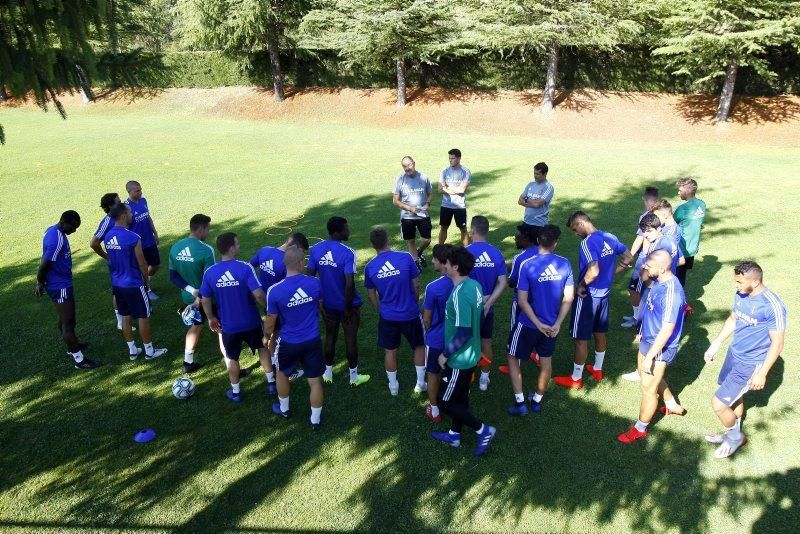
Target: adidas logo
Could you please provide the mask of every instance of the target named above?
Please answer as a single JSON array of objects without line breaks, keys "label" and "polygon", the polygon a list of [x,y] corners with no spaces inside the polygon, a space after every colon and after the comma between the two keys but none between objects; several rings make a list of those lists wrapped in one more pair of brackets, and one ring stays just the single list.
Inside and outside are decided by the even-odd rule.
[{"label": "adidas logo", "polygon": [[308,303],[313,301],[313,298],[307,295],[302,288],[298,288],[286,306],[292,307]]},{"label": "adidas logo", "polygon": [[488,253],[484,251],[476,260],[474,267],[482,268],[493,267],[496,265],[492,260]]},{"label": "adidas logo", "polygon": [[267,273],[272,276],[275,276],[274,265],[273,260],[271,259],[263,262],[259,264],[259,269]]},{"label": "adidas logo", "polygon": [[704,211],[702,208],[698,207],[694,213],[693,216],[693,218],[700,218],[704,217]]},{"label": "adidas logo", "polygon": [[191,254],[189,247],[188,246],[183,249],[177,254],[176,259],[178,261],[190,262],[194,262],[194,259]]},{"label": "adidas logo", "polygon": [[333,267],[338,267],[338,266],[335,262],[331,251],[330,250],[319,260],[318,264],[321,265],[325,265]]},{"label": "adidas logo", "polygon": [[555,267],[551,263],[545,270],[545,271],[541,273],[538,279],[539,282],[549,281],[553,281],[562,280],[562,275],[558,273]]},{"label": "adidas logo", "polygon": [[609,255],[613,255],[614,253],[613,249],[604,241],[603,246],[603,248],[601,254],[601,258]]},{"label": "adidas logo", "polygon": [[116,236],[113,236],[112,238],[105,243],[106,249],[107,250],[121,250],[121,246],[119,244]]},{"label": "adidas logo", "polygon": [[218,280],[215,287],[221,287],[238,286],[240,285],[239,281],[235,280],[230,271],[226,271]]},{"label": "adidas logo", "polygon": [[391,276],[399,275],[400,271],[398,270],[387,260],[378,272],[377,277],[378,279],[382,279]]}]

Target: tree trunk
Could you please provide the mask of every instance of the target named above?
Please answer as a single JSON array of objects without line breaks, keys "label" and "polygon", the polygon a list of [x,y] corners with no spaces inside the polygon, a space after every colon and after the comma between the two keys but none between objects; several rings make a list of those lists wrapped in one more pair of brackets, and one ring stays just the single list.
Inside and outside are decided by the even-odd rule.
[{"label": "tree trunk", "polygon": [[268,44],[273,81],[274,91],[274,97],[276,101],[283,102],[285,97],[280,59],[280,52],[278,35],[281,30],[279,26],[275,21],[270,24],[270,35]]},{"label": "tree trunk", "polygon": [[732,60],[727,69],[724,83],[719,102],[718,108],[716,114],[716,119],[718,123],[726,122],[729,116],[734,90],[737,75],[738,67],[736,60]]},{"label": "tree trunk", "polygon": [[558,68],[559,48],[557,43],[551,42],[548,47],[548,62],[546,82],[544,90],[543,99],[541,105],[541,111],[545,113],[550,113],[553,109],[553,101],[555,96],[556,84],[556,80]]},{"label": "tree trunk", "polygon": [[76,74],[78,81],[83,104],[85,105],[94,100],[95,97],[91,88],[91,84],[88,75],[82,66],[76,64],[75,67]]},{"label": "tree trunk", "polygon": [[4,102],[8,100],[9,97],[7,92],[5,86],[0,84],[0,102]]},{"label": "tree trunk", "polygon": [[397,107],[404,107],[406,104],[406,68],[404,59],[398,58],[396,63],[397,79]]}]

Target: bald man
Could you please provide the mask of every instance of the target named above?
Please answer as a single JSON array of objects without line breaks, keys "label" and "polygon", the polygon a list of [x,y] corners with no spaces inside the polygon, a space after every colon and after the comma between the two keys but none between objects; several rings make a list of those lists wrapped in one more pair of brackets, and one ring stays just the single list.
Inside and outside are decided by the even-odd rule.
[{"label": "bald man", "polygon": [[[411,156],[406,156],[400,161],[404,171],[397,179],[393,191],[393,204],[401,210],[401,229],[402,237],[407,243],[408,249],[418,267],[422,270],[427,264],[423,253],[430,243],[432,226],[429,211],[433,195],[432,187],[429,178],[423,173],[416,170],[415,162]],[[421,238],[419,249],[417,247],[416,240],[417,230]]]},{"label": "bald man", "polygon": [[648,278],[654,281],[647,297],[642,315],[641,337],[638,356],[638,371],[640,375],[641,400],[638,420],[630,430],[621,434],[617,438],[621,443],[630,444],[648,436],[647,428],[658,407],[659,394],[664,400],[665,406],[661,411],[666,415],[685,415],[685,409],[678,404],[664,378],[667,367],[674,363],[677,353],[683,325],[685,298],[682,286],[672,270],[673,259],[669,252],[659,249],[649,254],[643,267]]}]

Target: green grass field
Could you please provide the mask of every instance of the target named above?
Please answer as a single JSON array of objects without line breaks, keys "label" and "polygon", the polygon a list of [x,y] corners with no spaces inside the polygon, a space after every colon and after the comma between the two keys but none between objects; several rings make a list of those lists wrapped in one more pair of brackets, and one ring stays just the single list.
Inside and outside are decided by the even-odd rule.
[{"label": "green grass field", "polygon": [[[34,110],[14,109],[1,112],[9,143],[0,150],[0,317],[3,357],[0,384],[0,528],[165,531],[371,530],[564,531],[792,531],[800,518],[800,478],[797,337],[791,323],[783,359],[774,368],[764,391],[747,395],[746,446],[730,460],[714,460],[702,434],[720,427],[709,407],[721,361],[704,367],[702,354],[728,314],[733,294],[732,267],[739,259],[754,257],[765,269],[766,281],[793,311],[800,295],[792,270],[800,261],[793,239],[800,149],[736,145],[558,141],[417,129],[402,123],[392,130],[328,123],[257,123],[146,111],[74,111],[66,122]],[[209,363],[194,376],[198,391],[189,402],[172,398],[169,385],[181,372],[184,328],[175,313],[180,299],[164,268],[155,281],[154,339],[171,352],[163,360],[129,362],[121,335],[115,330],[107,268],[87,246],[102,214],[98,201],[104,192],[123,191],[125,180],[140,180],[161,235],[161,254],[186,233],[190,216],[198,211],[212,216],[212,236],[229,229],[239,234],[245,260],[263,244],[278,244],[283,238],[264,235],[268,226],[304,215],[296,229],[322,238],[325,220],[336,213],[349,219],[361,267],[372,257],[367,235],[372,225],[388,225],[398,248],[402,245],[390,191],[404,153],[415,155],[418,168],[435,179],[453,145],[460,147],[475,178],[468,199],[470,214],[487,214],[493,226],[490,239],[510,257],[515,253],[511,235],[523,212],[515,202],[536,161],[547,161],[556,192],[551,221],[561,225],[573,209],[586,209],[600,226],[630,242],[641,205],[641,188],[654,183],[676,203],[675,178],[695,174],[709,209],[702,246],[687,292],[696,312],[686,324],[679,359],[667,375],[689,415],[657,421],[646,444],[623,448],[614,439],[636,419],[639,388],[618,378],[636,361],[630,335],[616,327],[629,309],[623,278],[617,278],[612,299],[612,329],[605,367],[610,378],[579,391],[550,389],[541,415],[513,420],[505,411],[513,400],[509,380],[495,371],[488,394],[473,390],[474,413],[498,427],[496,443],[485,458],[474,458],[472,436],[457,450],[432,442],[422,398],[412,398],[413,369],[408,348],[401,350],[400,397],[390,398],[376,339],[377,312],[366,305],[360,336],[361,368],[374,378],[362,389],[348,390],[343,352],[337,357],[336,384],[326,387],[323,431],[312,433],[307,423],[307,385],[293,388],[293,419],[284,422],[272,415],[260,371],[243,380],[244,403],[233,406],[223,395],[228,386],[214,338],[205,331],[195,358]],[[80,336],[92,343],[87,355],[106,364],[92,373],[73,370],[58,334],[52,303],[32,296],[43,231],[66,209],[78,209],[84,224],[72,238]],[[503,361],[510,300],[508,292],[497,307],[495,351]],[[571,369],[571,340],[562,332],[554,359],[555,372]],[[558,252],[577,263],[577,238],[565,231]],[[159,437],[147,446],[132,442],[135,431],[152,426]],[[526,386],[533,385],[536,369],[526,368]],[[255,366],[256,358],[243,355],[242,364]],[[422,275],[425,284],[434,277],[430,268]]]}]

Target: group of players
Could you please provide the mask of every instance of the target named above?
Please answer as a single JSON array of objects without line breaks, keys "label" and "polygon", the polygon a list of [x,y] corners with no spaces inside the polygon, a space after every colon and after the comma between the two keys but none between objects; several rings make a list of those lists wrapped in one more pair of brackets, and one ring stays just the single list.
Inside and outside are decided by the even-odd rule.
[{"label": "group of players", "polygon": [[[480,390],[488,390],[493,359],[494,305],[509,285],[514,292],[507,346],[508,366],[499,366],[510,378],[515,399],[507,412],[517,417],[539,412],[553,371],[551,361],[560,329],[571,309],[570,334],[575,341],[573,373],[552,378],[555,384],[569,388],[583,388],[584,370],[596,381],[602,380],[609,318],[609,294],[615,274],[633,269],[629,286],[633,311],[621,326],[638,328],[637,370],[624,376],[640,382],[642,396],[637,423],[616,438],[625,445],[648,437],[647,428],[660,406],[663,415],[685,415],[665,380],[666,371],[676,360],[685,315],[691,312],[683,288],[697,252],[706,205],[696,197],[697,182],[689,177],[678,181],[679,194],[685,202],[676,210],[651,187],[644,191],[645,212],[639,218],[637,234],[630,250],[612,234],[596,228],[587,213],[575,211],[565,225],[580,238],[577,278],[568,259],[554,253],[562,231],[548,220],[555,189],[547,179],[548,165],[539,162],[517,203],[525,208],[524,222],[516,228],[515,243],[520,250],[508,268],[500,250],[488,242],[489,220],[475,215],[467,228],[466,197],[472,173],[460,163],[461,152],[454,148],[437,184],[441,196],[439,241],[430,254],[433,268],[442,275],[425,287],[421,315],[419,276],[427,264],[424,252],[431,242],[433,186],[408,155],[393,190],[393,202],[401,211],[401,232],[409,251],[393,251],[385,228],[372,229],[369,239],[377,255],[364,266],[364,283],[369,300],[379,311],[377,346],[383,348],[389,394],[399,395],[397,353],[404,337],[412,350],[416,374],[415,394],[428,393],[427,417],[439,424],[444,414],[452,420],[449,431],[432,433],[433,438],[459,447],[464,424],[477,432],[476,455],[486,453],[497,430],[469,412],[469,389],[476,376]],[[356,287],[356,253],[345,244],[351,236],[347,219],[335,215],[327,221],[328,238],[310,247],[305,234],[293,232],[280,247],[263,246],[248,262],[239,260],[239,240],[229,231],[215,238],[220,261],[207,241],[212,219],[199,213],[189,220],[190,235],[170,247],[169,278],[181,291],[186,332],[183,367],[188,374],[200,368],[193,355],[205,322],[218,335],[231,386],[224,395],[235,403],[241,402],[239,355],[243,344],[259,354],[269,395],[278,397],[271,410],[282,418],[290,417],[290,382],[305,374],[310,386],[311,428],[321,425],[323,382],[332,384],[335,348],[340,328],[344,333],[351,388],[371,380],[358,369],[358,335],[362,300]],[[705,439],[718,445],[715,457],[730,457],[746,441],[741,429],[744,393],[762,388],[782,349],[787,310],[779,298],[763,284],[761,267],[747,260],[734,268],[736,290],[733,312],[704,356],[709,363],[727,337],[733,336],[711,405],[726,429]],[[159,358],[168,350],[152,346],[151,302],[158,299],[149,284],[160,265],[158,234],[139,182],[129,181],[124,203],[115,192],[102,196],[101,207],[106,213],[90,245],[107,262],[110,271],[115,315],[131,360]],[[86,345],[76,337],[71,253],[68,238],[81,224],[78,213],[68,210],[45,234],[35,294],[48,294],[55,304],[61,332],[77,369],[91,369],[101,365],[83,355]],[[531,359],[540,367],[535,389],[525,397],[521,363]],[[444,244],[453,219],[461,234],[462,247]],[[132,320],[137,318],[142,347],[137,347]],[[591,339],[595,349],[593,364],[586,364]],[[325,326],[324,343],[319,337],[319,318]]]}]

